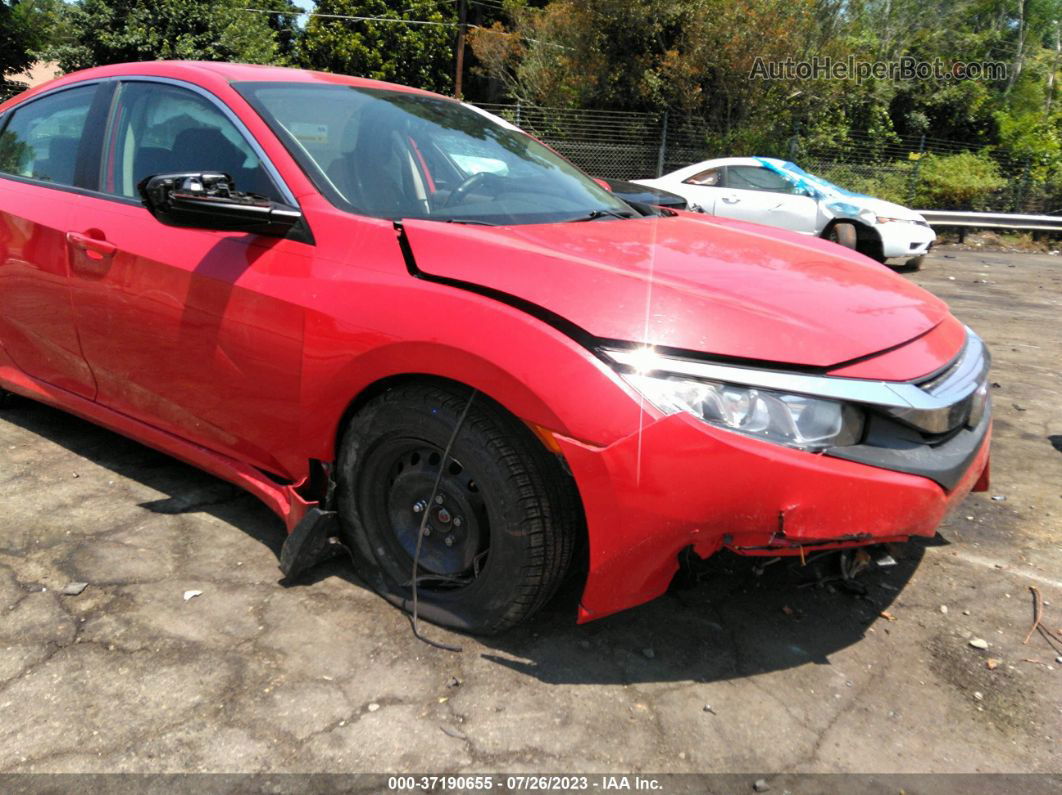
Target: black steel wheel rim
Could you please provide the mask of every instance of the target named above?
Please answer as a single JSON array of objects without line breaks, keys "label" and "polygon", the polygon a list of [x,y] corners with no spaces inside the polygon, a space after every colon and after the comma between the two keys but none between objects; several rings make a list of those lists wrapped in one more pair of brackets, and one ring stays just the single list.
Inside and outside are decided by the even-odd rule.
[{"label": "black steel wheel rim", "polygon": [[[418,587],[423,589],[452,590],[470,586],[484,570],[489,552],[490,528],[485,498],[473,473],[458,459],[452,456],[443,464],[443,449],[430,442],[418,439],[392,439],[378,446],[369,456],[367,482],[374,493],[371,500],[375,522],[385,553],[405,573],[401,580],[409,585],[417,543],[417,535],[427,513],[418,562]],[[439,481],[432,500],[432,491],[437,477]]]}]

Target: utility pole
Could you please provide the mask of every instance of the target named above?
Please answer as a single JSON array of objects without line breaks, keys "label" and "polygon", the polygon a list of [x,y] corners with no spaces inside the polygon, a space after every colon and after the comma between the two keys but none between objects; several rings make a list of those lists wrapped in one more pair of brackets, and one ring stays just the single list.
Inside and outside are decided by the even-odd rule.
[{"label": "utility pole", "polygon": [[1055,75],[1059,67],[1059,60],[1062,55],[1062,39],[1060,39],[1059,20],[1054,20],[1055,44],[1055,56],[1048,75],[1047,84],[1047,92],[1045,111],[1045,117],[1049,117],[1051,112],[1054,99],[1055,89]]},{"label": "utility pole", "polygon": [[462,99],[463,67],[466,29],[467,27],[467,0],[459,0],[458,5],[458,10],[459,20],[456,45],[456,55],[455,59],[456,63],[455,86],[454,94],[456,98]]}]

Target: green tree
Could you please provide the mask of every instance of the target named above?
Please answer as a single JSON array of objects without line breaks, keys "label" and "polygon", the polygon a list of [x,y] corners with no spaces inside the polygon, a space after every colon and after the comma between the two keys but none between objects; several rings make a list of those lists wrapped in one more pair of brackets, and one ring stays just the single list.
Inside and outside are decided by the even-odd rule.
[{"label": "green tree", "polygon": [[928,154],[924,158],[915,203],[919,207],[946,209],[967,209],[984,210],[991,195],[1004,189],[1008,182],[1000,173],[999,166],[990,158],[983,154],[965,152],[946,156]]},{"label": "green tree", "polygon": [[[457,21],[452,3],[443,7],[435,0],[404,0],[400,3],[383,0],[319,0],[300,44],[300,63],[310,68],[395,82],[420,88],[447,93],[453,88],[452,60]],[[390,21],[376,21],[337,18],[342,16],[383,18]]]},{"label": "green tree", "polygon": [[111,63],[163,59],[187,59],[260,63],[280,62],[282,55],[278,40],[278,19],[294,19],[291,2],[263,0],[254,4],[256,8],[277,9],[276,15],[248,12],[246,0],[84,0],[63,8],[65,40],[45,51],[45,55],[58,61],[64,71]]},{"label": "green tree", "polygon": [[36,52],[47,44],[55,27],[58,8],[57,0],[0,0],[0,99],[23,88],[22,84],[12,78],[26,71],[37,59]]}]

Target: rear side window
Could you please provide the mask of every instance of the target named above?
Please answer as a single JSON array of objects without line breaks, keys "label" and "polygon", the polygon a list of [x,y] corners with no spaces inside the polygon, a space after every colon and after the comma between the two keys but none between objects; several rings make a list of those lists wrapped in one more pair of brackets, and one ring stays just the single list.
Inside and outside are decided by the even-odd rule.
[{"label": "rear side window", "polygon": [[136,81],[122,84],[115,107],[111,129],[104,148],[102,185],[105,193],[130,198],[138,198],[137,186],[144,177],[170,173],[215,171],[225,173],[232,177],[238,190],[280,200],[279,194],[252,147],[226,115],[206,98],[190,90],[166,84]]},{"label": "rear side window", "polygon": [[794,193],[794,185],[779,174],[766,168],[754,166],[729,166],[727,174],[727,187],[738,189],[764,191],[782,193]]},{"label": "rear side window", "polygon": [[77,177],[78,154],[96,87],[92,85],[73,88],[29,102],[13,110],[0,136],[0,173],[41,180],[65,186],[91,187]]},{"label": "rear side window", "polygon": [[684,180],[685,184],[708,187],[722,187],[724,182],[723,177],[724,171],[723,167],[704,170]]}]

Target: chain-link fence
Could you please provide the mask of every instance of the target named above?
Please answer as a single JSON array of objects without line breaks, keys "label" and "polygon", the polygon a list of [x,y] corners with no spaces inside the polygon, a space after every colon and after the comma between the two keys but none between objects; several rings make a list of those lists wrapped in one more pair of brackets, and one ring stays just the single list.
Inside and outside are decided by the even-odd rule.
[{"label": "chain-link fence", "polygon": [[642,113],[541,107],[518,104],[482,104],[483,108],[510,121],[540,138],[593,176],[627,179],[657,176],[695,162],[712,158],[754,154],[784,157],[842,187],[918,208],[1043,213],[1062,212],[1062,177],[1036,168],[1035,164],[988,148],[977,149],[969,144],[920,135],[906,136],[849,133],[838,140],[818,140],[795,133],[760,152],[735,151],[726,145],[726,130],[714,129],[699,117],[672,113]]},{"label": "chain-link fence", "polygon": [[542,140],[593,176],[623,179],[651,176],[657,173],[662,143],[661,117],[656,114],[541,107],[518,104],[483,104],[479,107],[506,119]]}]

